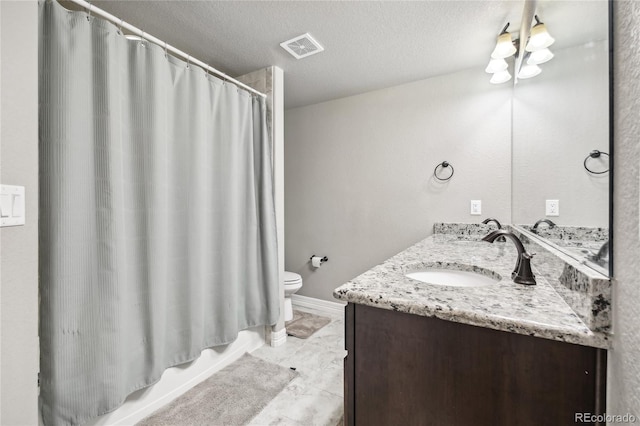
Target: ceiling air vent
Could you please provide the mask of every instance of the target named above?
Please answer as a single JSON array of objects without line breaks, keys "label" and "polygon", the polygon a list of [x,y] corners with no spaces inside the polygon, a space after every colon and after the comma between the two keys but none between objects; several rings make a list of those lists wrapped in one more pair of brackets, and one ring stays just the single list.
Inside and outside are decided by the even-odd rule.
[{"label": "ceiling air vent", "polygon": [[301,59],[306,57],[323,51],[325,49],[309,34],[307,33],[279,44],[284,49],[297,59]]}]

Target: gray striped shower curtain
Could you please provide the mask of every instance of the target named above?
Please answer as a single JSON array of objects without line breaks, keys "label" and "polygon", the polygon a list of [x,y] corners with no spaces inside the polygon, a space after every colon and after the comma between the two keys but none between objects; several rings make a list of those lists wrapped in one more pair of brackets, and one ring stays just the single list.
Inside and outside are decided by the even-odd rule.
[{"label": "gray striped shower curtain", "polygon": [[81,12],[70,12],[54,1],[40,2],[39,96],[40,204],[40,278],[41,412],[45,425],[81,424],[117,408],[131,392],[157,382],[165,369],[197,358],[202,349],[229,343],[246,327],[275,324],[279,315],[276,229],[272,184],[271,151],[266,128],[265,101],[207,74],[203,70],[168,55],[158,46],[126,39],[114,25]]}]

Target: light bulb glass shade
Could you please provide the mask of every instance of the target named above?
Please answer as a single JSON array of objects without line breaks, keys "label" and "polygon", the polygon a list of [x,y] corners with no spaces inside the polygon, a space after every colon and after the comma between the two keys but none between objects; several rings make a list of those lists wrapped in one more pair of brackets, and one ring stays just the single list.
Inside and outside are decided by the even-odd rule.
[{"label": "light bulb glass shade", "polygon": [[501,71],[494,73],[490,81],[490,83],[495,84],[501,84],[506,82],[510,80],[511,78],[511,74],[507,71],[509,70],[503,70],[505,71]]},{"label": "light bulb glass shade", "polygon": [[497,41],[496,46],[494,50],[491,55],[491,58],[496,59],[503,59],[511,56],[516,53],[516,49],[512,41],[511,35],[508,33],[504,33],[499,35]]},{"label": "light bulb glass shade", "polygon": [[485,70],[485,72],[490,73],[495,73],[506,70],[508,67],[508,63],[503,59],[491,59],[488,65]]},{"label": "light bulb glass shade", "polygon": [[552,45],[556,41],[550,35],[547,30],[545,24],[540,23],[536,25],[531,29],[531,33],[525,50],[531,52],[539,50],[544,49]]},{"label": "light bulb glass shade", "polygon": [[541,64],[547,62],[552,59],[554,55],[548,48],[543,49],[532,52],[527,60],[527,65],[534,65]]},{"label": "light bulb glass shade", "polygon": [[518,78],[521,79],[525,79],[534,77],[541,73],[541,68],[534,64],[535,65],[524,65],[521,69],[518,74]]}]

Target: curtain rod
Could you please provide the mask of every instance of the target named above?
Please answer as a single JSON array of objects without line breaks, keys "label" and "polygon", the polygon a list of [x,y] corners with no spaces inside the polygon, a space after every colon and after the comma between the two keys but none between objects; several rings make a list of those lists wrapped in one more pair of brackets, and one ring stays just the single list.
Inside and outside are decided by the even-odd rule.
[{"label": "curtain rod", "polygon": [[84,0],[68,0],[88,10],[89,15],[93,14],[98,15],[106,19],[121,28],[125,28],[132,33],[157,45],[174,54],[187,60],[188,63],[192,63],[199,66],[248,91],[266,99],[266,94],[260,92],[229,76],[184,52],[151,35],[105,11]]}]

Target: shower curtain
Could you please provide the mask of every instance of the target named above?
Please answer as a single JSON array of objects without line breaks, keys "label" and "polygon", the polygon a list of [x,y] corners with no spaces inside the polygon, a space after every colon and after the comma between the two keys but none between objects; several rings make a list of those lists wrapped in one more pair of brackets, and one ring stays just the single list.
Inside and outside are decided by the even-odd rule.
[{"label": "shower curtain", "polygon": [[254,326],[275,324],[279,314],[276,228],[272,185],[271,150],[266,131],[265,101],[207,74],[204,70],[167,55],[162,47],[124,38],[116,26],[82,12],[69,12],[55,1],[39,3],[40,33],[39,65],[40,127],[40,278],[41,410],[45,425],[80,424],[117,408],[131,392],[156,382],[166,368],[198,358],[202,349],[232,342],[240,330]]}]

